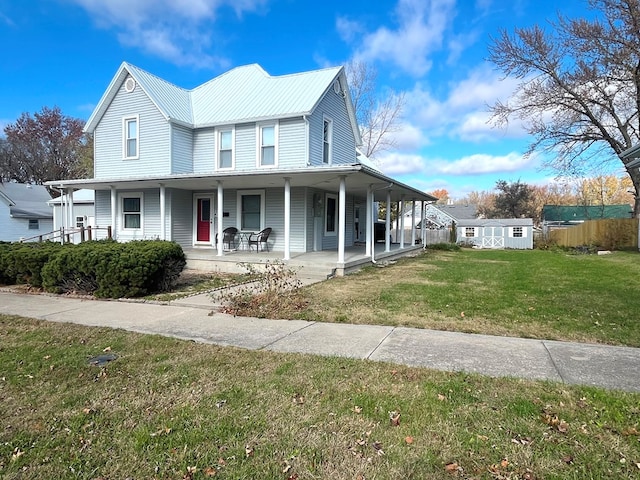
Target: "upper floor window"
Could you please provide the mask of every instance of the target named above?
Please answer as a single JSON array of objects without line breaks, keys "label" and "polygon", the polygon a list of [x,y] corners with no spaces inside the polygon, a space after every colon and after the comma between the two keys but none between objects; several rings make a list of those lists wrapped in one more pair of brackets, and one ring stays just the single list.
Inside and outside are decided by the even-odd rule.
[{"label": "upper floor window", "polygon": [[139,154],[139,116],[123,118],[123,155],[125,159],[133,159],[138,158]]},{"label": "upper floor window", "polygon": [[232,129],[228,129],[224,130],[220,130],[218,140],[219,144],[218,153],[218,169],[229,169],[233,168],[233,147],[234,133]]},{"label": "upper floor window", "polygon": [[323,155],[322,160],[324,164],[331,164],[332,150],[332,120],[326,117],[323,120]]},{"label": "upper floor window", "polygon": [[276,144],[277,130],[276,125],[259,125],[257,128],[257,133],[259,141],[258,144],[259,152],[258,150],[259,166],[277,166],[277,161]]}]

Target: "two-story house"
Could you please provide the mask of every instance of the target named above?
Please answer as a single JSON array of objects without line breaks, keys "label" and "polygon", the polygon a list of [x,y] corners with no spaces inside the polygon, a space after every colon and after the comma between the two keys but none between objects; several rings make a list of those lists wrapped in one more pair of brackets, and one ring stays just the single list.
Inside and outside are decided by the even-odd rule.
[{"label": "two-story house", "polygon": [[357,243],[365,244],[365,255],[372,256],[373,202],[421,202],[436,200],[421,191],[384,175],[359,155],[360,135],[344,69],[339,67],[272,77],[256,64],[235,68],[191,90],[181,88],[128,63],[122,63],[84,129],[94,135],[94,178],[51,182],[55,187],[69,190],[83,188],[95,190],[95,221],[98,226],[111,226],[115,239],[122,241],[149,238],[174,240],[187,249],[208,249],[218,256],[226,255],[222,242],[216,242],[226,227],[233,226],[241,232],[256,232],[270,226],[269,247],[287,261],[292,254],[328,250],[337,251],[337,269],[344,267],[345,249]]}]

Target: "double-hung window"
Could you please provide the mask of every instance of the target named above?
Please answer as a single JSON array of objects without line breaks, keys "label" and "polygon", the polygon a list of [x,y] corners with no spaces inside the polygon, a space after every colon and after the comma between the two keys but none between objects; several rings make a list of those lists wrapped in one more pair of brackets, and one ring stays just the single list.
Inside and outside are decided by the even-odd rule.
[{"label": "double-hung window", "polygon": [[265,199],[264,190],[245,190],[237,192],[238,217],[239,221],[238,226],[241,231],[249,231],[256,232],[264,229],[265,205]]},{"label": "double-hung window", "polygon": [[133,117],[128,117],[123,119],[123,157],[126,159],[135,159],[139,157],[139,119],[138,115]]},{"label": "double-hung window", "polygon": [[325,117],[323,119],[323,147],[322,162],[325,164],[332,164],[332,119]]},{"label": "double-hung window", "polygon": [[465,227],[465,237],[469,238],[474,237],[476,236],[475,231],[475,227]]},{"label": "double-hung window", "polygon": [[257,130],[259,152],[258,150],[259,166],[277,166],[277,152],[276,147],[277,129],[277,125],[258,125]]},{"label": "double-hung window", "polygon": [[337,196],[332,194],[326,194],[325,203],[325,235],[330,236],[335,236],[337,233],[337,221],[338,217],[337,206]]},{"label": "double-hung window", "polygon": [[233,169],[233,152],[234,134],[233,129],[223,129],[219,131],[218,142],[219,142],[218,155],[218,169]]},{"label": "double-hung window", "polygon": [[142,193],[122,193],[120,196],[120,206],[121,210],[120,223],[120,229],[122,232],[141,233],[143,228],[143,197]]},{"label": "double-hung window", "polygon": [[512,233],[513,237],[523,237],[523,227],[513,227]]}]

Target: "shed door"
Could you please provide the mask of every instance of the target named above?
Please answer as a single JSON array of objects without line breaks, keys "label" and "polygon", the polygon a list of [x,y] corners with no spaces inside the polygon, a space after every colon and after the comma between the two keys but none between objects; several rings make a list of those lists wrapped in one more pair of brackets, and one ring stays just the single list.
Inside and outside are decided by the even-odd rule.
[{"label": "shed door", "polygon": [[500,226],[486,226],[482,228],[483,232],[482,239],[482,248],[504,248],[504,228]]}]

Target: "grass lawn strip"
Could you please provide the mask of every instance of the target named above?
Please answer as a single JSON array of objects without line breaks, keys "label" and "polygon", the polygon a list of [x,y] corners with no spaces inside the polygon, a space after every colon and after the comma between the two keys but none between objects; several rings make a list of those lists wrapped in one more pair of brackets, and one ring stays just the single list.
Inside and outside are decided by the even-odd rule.
[{"label": "grass lawn strip", "polygon": [[[240,350],[121,331],[0,316],[0,420],[0,477],[7,479],[76,478],[83,479],[149,478],[188,479],[207,478],[340,479],[457,478],[492,479],[637,478],[640,473],[640,395],[582,387],[441,372],[355,360]],[[87,359],[106,352],[119,357],[102,368],[90,365]]]},{"label": "grass lawn strip", "polygon": [[478,250],[464,249],[458,252],[429,252],[418,257],[403,259],[385,268],[369,267],[358,273],[306,287],[309,306],[301,312],[288,312],[289,317],[320,321],[401,326],[531,338],[589,342],[640,347],[640,332],[636,315],[640,308],[640,255],[630,252],[616,252],[611,255],[574,255],[554,251]]}]

